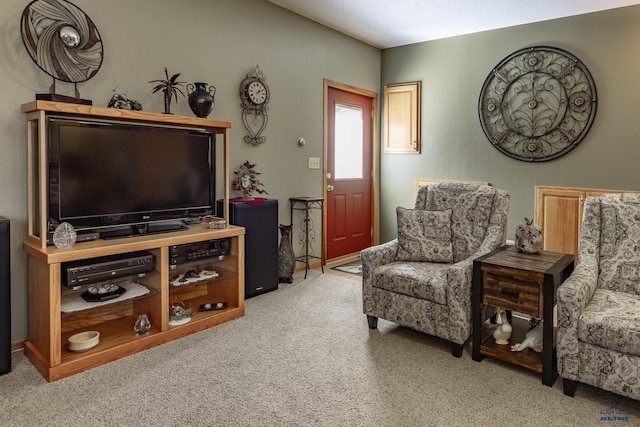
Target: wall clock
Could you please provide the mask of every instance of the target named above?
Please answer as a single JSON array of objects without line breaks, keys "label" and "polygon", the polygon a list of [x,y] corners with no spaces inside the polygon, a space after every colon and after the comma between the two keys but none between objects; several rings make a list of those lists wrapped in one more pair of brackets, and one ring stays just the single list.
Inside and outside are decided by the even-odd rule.
[{"label": "wall clock", "polygon": [[246,76],[240,85],[240,91],[243,125],[249,134],[244,137],[245,142],[249,143],[255,146],[265,142],[266,138],[261,135],[267,126],[268,118],[267,112],[270,95],[269,88],[262,72],[257,65]]},{"label": "wall clock", "polygon": [[478,110],[483,131],[493,146],[506,155],[520,161],[541,162],[562,156],[579,144],[590,129],[596,113],[596,88],[588,69],[573,55],[559,48],[539,46],[522,49],[503,59],[489,74],[484,83],[480,95]]},{"label": "wall clock", "polygon": [[268,194],[262,187],[263,185],[256,176],[261,174],[255,170],[256,164],[252,164],[248,160],[243,163],[240,166],[234,173],[235,177],[232,181],[233,189],[240,194],[242,199],[253,199],[249,196],[254,192],[261,194]]}]

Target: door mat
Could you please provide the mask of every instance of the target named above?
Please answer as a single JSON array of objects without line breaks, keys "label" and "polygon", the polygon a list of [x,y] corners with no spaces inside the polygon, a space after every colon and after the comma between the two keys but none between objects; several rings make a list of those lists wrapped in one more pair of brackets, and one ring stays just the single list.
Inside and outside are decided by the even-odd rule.
[{"label": "door mat", "polygon": [[357,258],[357,260],[344,264],[337,266],[331,268],[337,271],[343,272],[360,276],[362,275],[362,267],[361,260]]}]

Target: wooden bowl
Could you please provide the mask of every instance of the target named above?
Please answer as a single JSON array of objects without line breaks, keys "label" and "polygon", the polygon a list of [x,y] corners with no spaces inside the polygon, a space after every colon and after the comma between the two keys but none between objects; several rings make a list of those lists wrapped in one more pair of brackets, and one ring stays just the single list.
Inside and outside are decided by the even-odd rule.
[{"label": "wooden bowl", "polygon": [[85,331],[87,332],[82,332],[69,337],[68,341],[69,343],[69,349],[72,351],[84,351],[92,348],[96,346],[99,342],[100,333],[97,331]]}]

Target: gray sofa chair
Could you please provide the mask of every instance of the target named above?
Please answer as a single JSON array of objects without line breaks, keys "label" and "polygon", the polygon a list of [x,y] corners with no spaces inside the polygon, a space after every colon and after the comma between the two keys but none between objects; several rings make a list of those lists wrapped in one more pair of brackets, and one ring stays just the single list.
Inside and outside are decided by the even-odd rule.
[{"label": "gray sofa chair", "polygon": [[416,199],[414,209],[397,208],[398,222],[398,238],[386,243],[363,250],[361,256],[363,271],[363,311],[367,316],[370,329],[377,328],[378,317],[451,341],[452,355],[459,358],[462,354],[463,346],[472,333],[472,286],[473,260],[505,244],[509,196],[505,191],[492,187],[473,184],[445,182],[433,184],[419,188]]},{"label": "gray sofa chair", "polygon": [[588,197],[585,202],[579,248],[578,264],[572,274],[557,290],[557,304],[558,318],[557,341],[558,374],[563,378],[564,394],[574,396],[578,383],[584,383],[625,396],[640,400],[640,194],[626,193]]}]

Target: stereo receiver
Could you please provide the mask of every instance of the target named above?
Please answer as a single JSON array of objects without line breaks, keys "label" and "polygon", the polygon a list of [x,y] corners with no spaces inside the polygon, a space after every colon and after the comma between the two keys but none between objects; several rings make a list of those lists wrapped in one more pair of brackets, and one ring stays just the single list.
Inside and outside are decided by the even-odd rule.
[{"label": "stereo receiver", "polygon": [[153,256],[147,252],[143,251],[134,252],[71,262],[63,263],[63,283],[67,288],[77,289],[84,285],[92,284],[131,275],[143,274],[153,269]]},{"label": "stereo receiver", "polygon": [[230,254],[230,249],[231,243],[230,238],[224,238],[179,245],[170,246],[170,263],[173,269],[177,265],[204,258],[208,258],[226,255]]}]

